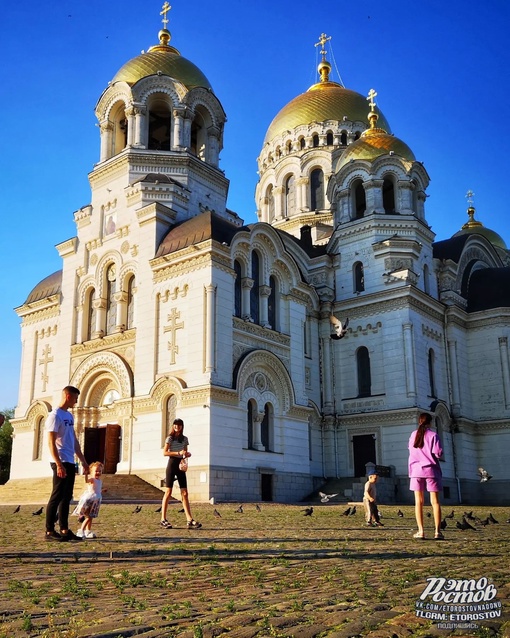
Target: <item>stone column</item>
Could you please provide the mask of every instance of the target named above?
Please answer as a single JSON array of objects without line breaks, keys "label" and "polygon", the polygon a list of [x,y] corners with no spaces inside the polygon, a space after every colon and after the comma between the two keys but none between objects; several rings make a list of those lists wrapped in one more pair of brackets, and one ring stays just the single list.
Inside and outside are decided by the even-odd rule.
[{"label": "stone column", "polygon": [[242,292],[242,316],[243,320],[252,322],[250,300],[250,292],[254,284],[254,280],[247,277],[243,277],[241,282]]},{"label": "stone column", "polygon": [[275,210],[275,220],[279,220],[283,219],[284,205],[283,201],[284,193],[284,189],[281,185],[273,189],[273,193]]},{"label": "stone column", "polygon": [[109,120],[104,120],[99,124],[100,132],[100,162],[107,160],[112,154],[112,142],[113,126]]},{"label": "stone column", "polygon": [[338,223],[345,223],[350,221],[350,208],[351,194],[349,189],[345,189],[340,192],[338,199]]},{"label": "stone column", "polygon": [[417,393],[416,390],[416,377],[413,342],[413,327],[412,323],[403,324],[404,350],[405,367],[407,387],[407,396],[411,398],[416,398]]},{"label": "stone column", "polygon": [[125,114],[127,119],[127,128],[126,147],[132,147],[134,143],[135,135],[135,110],[132,105],[125,110]]},{"label": "stone column", "polygon": [[135,117],[134,146],[140,148],[147,148],[147,140],[146,125],[147,121],[146,116],[146,107],[137,105],[133,108]]},{"label": "stone column", "polygon": [[309,181],[308,177],[302,177],[296,180],[296,205],[297,211],[305,210],[309,210],[310,207],[308,187]]},{"label": "stone column", "polygon": [[505,337],[499,337],[499,347],[501,359],[503,381],[503,385],[505,402],[505,408],[508,409],[510,408],[510,373],[509,360],[508,343],[508,339],[505,335]]},{"label": "stone column", "polygon": [[126,328],[127,322],[127,300],[128,296],[126,291],[119,291],[113,295],[114,299],[116,302],[116,322],[115,333],[123,332]]},{"label": "stone column", "polygon": [[397,201],[395,202],[397,207],[397,211],[401,214],[409,215],[414,214],[413,207],[413,184],[409,181],[398,181]]},{"label": "stone column", "polygon": [[454,416],[458,416],[460,413],[460,391],[459,374],[457,362],[457,346],[456,341],[452,339],[447,340],[449,359],[449,363],[451,383],[452,401],[452,412]]},{"label": "stone column", "polygon": [[253,415],[253,425],[252,423],[253,431],[253,448],[260,451],[264,451],[265,449],[261,441],[261,425],[264,418],[264,413],[257,413]]},{"label": "stone column", "polygon": [[184,140],[184,124],[183,124],[185,113],[185,109],[181,107],[173,109],[173,132],[171,148],[173,150],[180,150],[184,145],[183,138]]},{"label": "stone column", "polygon": [[384,214],[383,200],[382,193],[383,180],[372,179],[364,183],[366,198],[366,213],[369,214],[373,211],[380,214]]},{"label": "stone column", "polygon": [[106,299],[100,298],[92,300],[93,307],[96,311],[96,323],[95,330],[92,335],[92,338],[99,338],[103,337],[105,333],[106,319]]},{"label": "stone column", "polygon": [[214,365],[215,359],[214,354],[216,339],[216,286],[210,284],[205,288],[206,294],[206,352],[205,371],[210,372],[214,371]]},{"label": "stone column", "polygon": [[259,287],[260,307],[259,305],[260,317],[260,325],[267,328],[272,328],[268,321],[268,299],[271,293],[271,289],[270,286],[262,285]]},{"label": "stone column", "polygon": [[207,129],[207,150],[206,161],[213,166],[216,167],[219,165],[219,142],[220,130],[216,127],[212,126]]}]

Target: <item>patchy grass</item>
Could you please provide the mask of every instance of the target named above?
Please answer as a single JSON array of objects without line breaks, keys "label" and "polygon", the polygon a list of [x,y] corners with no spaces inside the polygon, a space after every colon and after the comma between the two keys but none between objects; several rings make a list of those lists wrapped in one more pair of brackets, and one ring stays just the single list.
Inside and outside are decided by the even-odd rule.
[{"label": "patchy grass", "polygon": [[[171,531],[160,528],[156,506],[144,504],[142,511],[133,515],[133,506],[104,504],[94,527],[98,539],[76,543],[51,543],[44,541],[43,521],[33,518],[27,505],[14,515],[11,507],[0,507],[0,594],[2,601],[0,636],[94,637],[105,636],[156,636],[262,638],[269,636],[398,638],[412,636],[510,636],[510,613],[506,605],[510,597],[510,508],[475,508],[474,515],[483,520],[491,512],[500,523],[465,531],[455,527],[465,508],[457,507],[455,519],[448,519],[444,542],[414,540],[415,523],[412,507],[400,507],[405,517],[397,517],[397,507],[382,507],[384,528],[366,528],[361,512],[352,518],[342,516],[345,505],[315,506],[312,517],[303,517],[303,505],[262,504],[260,513],[252,504],[245,505],[243,514],[236,513],[237,504],[215,504],[222,518],[214,517],[211,505],[194,505],[194,515],[204,524],[201,530],[186,530],[184,515],[170,508]],[[502,616],[477,622],[478,628],[438,629],[437,620],[416,616],[415,606],[430,577],[454,579],[490,579],[502,604]],[[432,536],[432,520],[426,519],[427,535]]]}]

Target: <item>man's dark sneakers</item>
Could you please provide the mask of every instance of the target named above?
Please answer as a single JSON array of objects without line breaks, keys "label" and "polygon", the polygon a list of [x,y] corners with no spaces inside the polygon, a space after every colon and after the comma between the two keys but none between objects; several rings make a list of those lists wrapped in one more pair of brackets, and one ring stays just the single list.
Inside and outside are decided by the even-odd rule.
[{"label": "man's dark sneakers", "polygon": [[60,535],[63,542],[68,542],[66,541],[72,542],[76,541],[81,542],[83,541],[83,538],[76,536],[70,529],[65,532],[64,534],[62,531]]},{"label": "man's dark sneakers", "polygon": [[54,530],[46,532],[45,536],[45,540],[48,541],[55,541],[60,542],[63,540],[61,534],[60,534]]}]

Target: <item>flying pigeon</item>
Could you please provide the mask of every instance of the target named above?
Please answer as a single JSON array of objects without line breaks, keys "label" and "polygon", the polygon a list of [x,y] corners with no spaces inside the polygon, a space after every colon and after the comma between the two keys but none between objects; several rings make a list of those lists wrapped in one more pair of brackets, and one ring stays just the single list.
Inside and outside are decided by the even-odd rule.
[{"label": "flying pigeon", "polygon": [[14,511],[13,514],[14,512],[14,514],[19,512],[20,510],[20,505],[18,505]]},{"label": "flying pigeon", "polygon": [[213,513],[216,518],[221,518],[221,516],[220,512],[216,509],[214,509]]},{"label": "flying pigeon", "polygon": [[41,507],[41,508],[33,512],[32,513],[33,516],[37,516],[42,514],[43,510],[43,507]]},{"label": "flying pigeon", "polygon": [[400,517],[404,517],[404,513],[399,509],[397,512],[397,516]]},{"label": "flying pigeon", "polygon": [[353,507],[350,512],[349,516],[352,516],[356,514],[356,506],[353,506]]},{"label": "flying pigeon", "polygon": [[349,506],[343,513],[344,516],[349,516],[351,511],[351,509]]},{"label": "flying pigeon", "polygon": [[244,513],[243,505],[242,504],[237,508],[239,509],[235,510],[235,513]]},{"label": "flying pigeon", "polygon": [[142,506],[136,506],[132,513],[138,513],[142,510]]},{"label": "flying pigeon", "polygon": [[349,324],[349,320],[347,317],[344,324],[339,320],[332,314],[330,314],[330,322],[334,328],[335,334],[330,335],[331,339],[339,340],[345,336]]},{"label": "flying pigeon", "polygon": [[304,515],[305,516],[311,516],[313,513],[313,506],[312,506],[308,508],[307,507],[304,511],[303,509]]},{"label": "flying pigeon", "polygon": [[321,501],[322,503],[326,503],[330,501],[329,500],[337,496],[339,494],[326,494],[322,492],[319,492],[319,496],[321,497]]},{"label": "flying pigeon", "polygon": [[493,478],[492,477],[486,470],[481,467],[478,468],[478,473],[480,477],[480,482],[486,482]]}]

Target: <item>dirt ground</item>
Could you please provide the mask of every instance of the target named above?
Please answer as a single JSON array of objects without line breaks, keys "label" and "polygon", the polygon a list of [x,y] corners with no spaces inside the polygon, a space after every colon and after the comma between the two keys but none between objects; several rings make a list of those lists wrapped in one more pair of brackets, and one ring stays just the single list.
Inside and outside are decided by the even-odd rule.
[{"label": "dirt ground", "polygon": [[[429,540],[412,539],[416,529],[412,507],[388,507],[381,507],[383,528],[367,528],[360,506],[354,515],[344,516],[346,505],[331,504],[315,505],[311,516],[305,516],[305,505],[259,504],[244,504],[242,513],[236,511],[240,504],[194,505],[193,512],[204,528],[187,531],[179,503],[170,506],[171,531],[160,528],[157,505],[144,504],[137,514],[134,505],[103,504],[93,527],[98,539],[76,543],[51,543],[44,540],[44,517],[31,514],[38,508],[23,505],[17,514],[12,506],[0,506],[1,594],[0,638],[24,636],[117,638],[126,636],[198,638],[218,637],[241,638],[289,637],[302,638],[345,638],[361,636],[372,638],[400,638],[412,636],[510,636],[510,508],[455,507],[453,518],[446,519],[445,541],[432,541],[432,519],[425,518]],[[466,510],[473,510],[472,529],[461,530],[457,526]],[[491,513],[498,523],[480,524]]]}]

